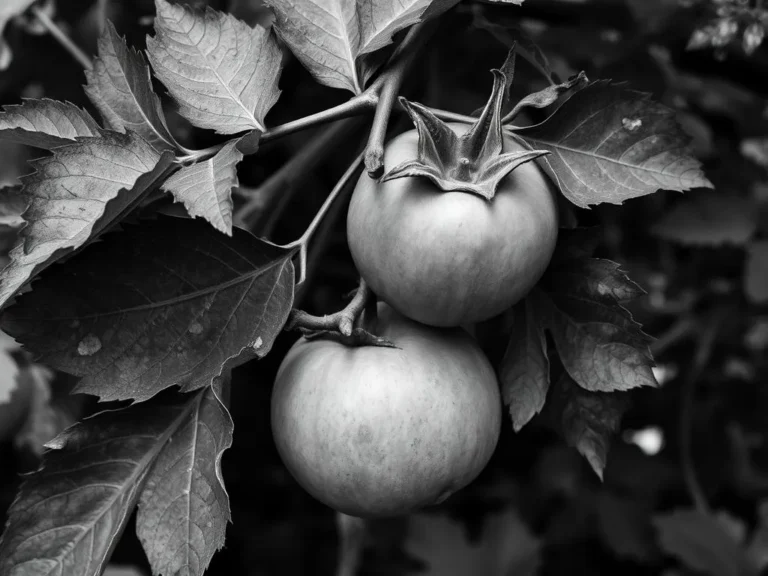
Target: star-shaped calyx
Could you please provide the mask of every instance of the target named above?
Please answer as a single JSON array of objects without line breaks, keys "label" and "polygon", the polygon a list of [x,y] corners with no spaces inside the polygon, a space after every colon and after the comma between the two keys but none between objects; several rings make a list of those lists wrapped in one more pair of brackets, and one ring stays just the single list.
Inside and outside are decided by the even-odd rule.
[{"label": "star-shaped calyx", "polygon": [[393,168],[382,177],[382,181],[405,177],[423,176],[430,180],[443,191],[462,191],[476,194],[489,200],[493,198],[500,183],[505,176],[522,164],[549,153],[544,150],[523,150],[505,153],[501,119],[508,77],[501,70],[493,69],[494,82],[492,93],[480,116],[467,133],[459,136],[444,122],[438,118],[425,106],[400,98],[401,103],[413,121],[418,133],[418,159],[405,162]]}]

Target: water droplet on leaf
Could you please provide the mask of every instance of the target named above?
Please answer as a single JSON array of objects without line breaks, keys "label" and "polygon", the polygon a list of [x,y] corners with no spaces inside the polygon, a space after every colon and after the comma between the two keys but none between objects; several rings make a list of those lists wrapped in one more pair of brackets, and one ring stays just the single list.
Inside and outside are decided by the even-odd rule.
[{"label": "water droplet on leaf", "polygon": [[102,348],[102,344],[99,338],[93,334],[88,334],[79,342],[77,350],[78,354],[82,356],[90,356],[96,353]]},{"label": "water droplet on leaf", "polygon": [[630,131],[633,131],[639,128],[642,124],[642,120],[636,118],[632,119],[628,118],[622,118],[622,124],[624,128]]}]

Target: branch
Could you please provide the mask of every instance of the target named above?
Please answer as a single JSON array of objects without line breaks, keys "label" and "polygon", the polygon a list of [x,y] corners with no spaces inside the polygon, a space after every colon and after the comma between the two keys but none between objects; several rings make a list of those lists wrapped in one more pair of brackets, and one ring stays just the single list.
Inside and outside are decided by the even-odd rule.
[{"label": "branch", "polygon": [[373,178],[379,178],[383,172],[384,142],[391,112],[397,101],[397,97],[404,78],[420,48],[425,42],[430,32],[434,29],[435,23],[431,21],[413,26],[404,40],[392,57],[392,66],[370,87],[379,94],[378,102],[365,154],[365,165],[369,175]]},{"label": "branch", "polygon": [[340,179],[323,204],[306,230],[299,239],[284,246],[287,249],[299,247],[299,261],[298,265],[299,269],[297,284],[301,284],[305,280],[306,271],[307,244],[324,218],[334,201],[347,186],[350,181],[356,176],[363,160],[362,152],[352,163]]},{"label": "branch", "polygon": [[29,9],[35,17],[58,42],[87,70],[91,70],[93,65],[90,57],[75,44],[67,35],[45,12],[37,6],[33,6]]},{"label": "branch", "polygon": [[285,330],[291,330],[300,329],[312,331],[324,331],[339,332],[345,336],[351,336],[356,321],[365,308],[371,293],[365,281],[361,278],[358,288],[353,298],[345,308],[333,314],[321,317],[312,315],[297,309],[293,310],[286,325]]},{"label": "branch", "polygon": [[366,113],[376,108],[379,101],[378,92],[372,87],[364,92],[339,105],[299,119],[266,130],[261,136],[260,141],[265,142],[304,130],[325,123]]}]

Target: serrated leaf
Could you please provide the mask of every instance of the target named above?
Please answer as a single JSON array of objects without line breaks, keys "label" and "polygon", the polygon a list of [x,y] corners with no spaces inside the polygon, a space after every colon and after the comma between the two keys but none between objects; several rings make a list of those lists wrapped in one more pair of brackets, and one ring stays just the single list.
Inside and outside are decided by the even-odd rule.
[{"label": "serrated leaf", "polygon": [[612,392],[618,390],[626,390],[642,386],[658,386],[652,371],[653,362],[636,337],[614,324],[606,322],[577,322],[555,308],[548,323],[559,356],[568,372],[580,386],[592,391]]},{"label": "serrated leaf", "polygon": [[585,256],[591,251],[580,252],[574,249],[571,240],[585,234],[581,231],[564,234],[558,241],[558,246],[549,268],[539,285],[529,296],[537,314],[551,335],[559,356],[568,374],[581,386],[587,390],[605,392],[657,385],[652,369],[654,362],[648,346],[652,340],[642,329],[622,303],[642,295],[644,291],[625,274],[615,262]]},{"label": "serrated leaf", "polygon": [[425,19],[435,17],[455,5],[459,0],[406,0],[402,1],[378,0],[266,0],[266,4],[272,8],[276,15],[275,29],[278,35],[319,83],[335,88],[348,90],[355,94],[361,94],[366,82],[382,62],[371,54],[392,43],[394,34]]},{"label": "serrated leaf", "polygon": [[357,13],[357,6],[354,0],[266,0],[266,4],[272,8],[276,16],[275,29],[279,37],[290,49],[319,83],[335,88],[345,89],[357,94],[362,93],[363,81],[358,63],[360,40],[360,29]]},{"label": "serrated leaf", "polygon": [[651,232],[658,237],[685,245],[704,246],[720,246],[724,244],[744,245],[755,233],[758,225],[759,213],[753,200],[749,198],[711,193],[701,193],[678,203],[652,227]]},{"label": "serrated leaf", "polygon": [[31,162],[36,172],[22,178],[23,186],[22,193],[30,206],[23,215],[26,225],[21,231],[18,242],[10,252],[11,262],[0,272],[0,307],[4,306],[33,276],[63,256],[84,245],[122,217],[128,211],[170,170],[172,156],[166,153],[162,156],[143,140],[131,132],[124,134],[104,131],[102,137],[83,138],[73,144],[57,148],[53,155]]},{"label": "serrated leaf", "polygon": [[163,189],[171,193],[177,202],[183,203],[190,216],[204,218],[218,230],[228,235],[232,235],[232,219],[233,203],[231,193],[232,189],[238,186],[236,167],[244,155],[236,148],[240,140],[236,139],[226,143],[217,154],[208,160],[184,167],[169,178],[163,185]]},{"label": "serrated leaf", "polygon": [[147,53],[155,73],[179,104],[181,114],[196,126],[215,130],[218,134],[230,134],[257,129],[265,130],[264,117],[277,100],[280,92],[277,87],[282,65],[281,52],[270,30],[258,25],[254,29],[232,16],[207,7],[203,10],[177,4],[172,5],[165,0],[156,0],[155,37],[147,37]]},{"label": "serrated leaf", "polygon": [[652,520],[658,532],[660,546],[665,552],[677,558],[687,567],[697,572],[711,576],[757,576],[759,571],[747,554],[715,517],[695,510],[680,509],[671,513],[658,515]]},{"label": "serrated leaf", "polygon": [[504,402],[508,405],[515,431],[519,432],[544,406],[549,385],[549,364],[546,341],[543,325],[536,317],[534,306],[526,299],[513,308],[513,321],[510,337],[500,369],[500,380]]},{"label": "serrated leaf", "polygon": [[610,393],[592,392],[584,389],[571,379],[568,375],[564,374],[556,384],[553,401],[560,419],[563,434],[567,443],[578,450],[587,460],[594,471],[602,480],[612,436],[619,429],[621,418],[628,405],[628,397],[620,392]]},{"label": "serrated leaf", "polygon": [[[217,420],[200,421],[200,407],[205,402],[212,402],[210,388],[194,395],[171,395],[122,410],[102,412],[69,428],[48,444],[41,469],[26,478],[9,512],[9,520],[0,542],[0,574],[99,574],[104,567],[148,479],[157,477],[152,469],[154,461],[168,458],[179,450],[168,441],[178,437],[188,449],[192,446],[212,461],[203,466],[209,470],[221,457],[220,451],[214,453],[213,446],[189,441],[189,427],[208,429],[217,439],[216,450],[224,450],[231,441],[231,422],[225,413]],[[192,473],[203,473],[197,467]],[[201,465],[196,457],[194,465]]]},{"label": "serrated leaf", "polygon": [[85,92],[98,109],[108,126],[114,130],[124,132],[129,129],[134,131],[160,151],[167,150],[173,151],[180,148],[168,129],[159,99],[152,89],[149,69],[141,53],[128,47],[124,39],[119,36],[111,21],[107,21],[105,28],[98,42],[98,57],[94,60],[93,69],[84,71],[89,85],[85,86]]},{"label": "serrated leaf", "polygon": [[231,520],[229,502],[221,474],[221,460],[223,453],[232,443],[233,423],[227,410],[209,387],[197,396],[188,415],[167,442],[155,461],[139,500],[136,531],[155,574],[169,575],[183,573],[193,576],[202,576],[216,551],[224,546],[226,525]]},{"label": "serrated leaf", "polygon": [[89,113],[70,103],[47,99],[25,99],[22,104],[4,106],[0,118],[0,138],[22,144],[47,149],[73,143],[78,136],[99,136],[99,126]]},{"label": "serrated leaf", "polygon": [[432,18],[447,10],[460,0],[357,0],[360,28],[360,54],[367,54],[380,49],[391,43],[394,35],[398,32],[421,21],[426,18]]},{"label": "serrated leaf", "polygon": [[677,124],[672,110],[650,100],[648,95],[605,80],[599,80],[574,93],[548,118],[538,125],[511,129],[513,134],[523,139],[533,148],[548,150],[553,154],[539,161],[552,167],[564,195],[577,206],[584,207],[605,202],[619,204],[628,199],[650,194],[660,189],[682,191],[697,187],[713,187],[702,172],[699,162],[691,156],[687,147],[689,138]]},{"label": "serrated leaf", "polygon": [[642,288],[628,277],[619,264],[610,260],[583,256],[575,256],[552,268],[551,275],[554,283],[563,286],[567,286],[568,295],[586,297],[599,302],[613,304],[634,299],[647,294]]},{"label": "serrated leaf", "polygon": [[768,302],[768,240],[755,241],[751,243],[748,249],[744,277],[745,290],[748,297],[752,302],[759,303],[763,303]]},{"label": "serrated leaf", "polygon": [[237,228],[229,238],[205,223],[185,218],[162,217],[126,227],[123,232],[112,234],[42,276],[2,317],[2,327],[51,367],[82,377],[74,391],[98,396],[103,400],[146,400],[165,388],[179,385],[184,392],[210,385],[222,372],[248,360],[266,355],[288,318],[293,302],[294,270],[291,260],[293,251],[269,243]]}]

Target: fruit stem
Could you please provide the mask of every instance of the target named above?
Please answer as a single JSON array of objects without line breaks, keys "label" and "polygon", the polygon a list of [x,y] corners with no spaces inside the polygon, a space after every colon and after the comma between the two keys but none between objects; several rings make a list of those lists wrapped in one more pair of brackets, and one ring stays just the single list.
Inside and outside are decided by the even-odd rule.
[{"label": "fruit stem", "polygon": [[92,62],[89,56],[72,41],[67,35],[42,9],[37,6],[31,6],[30,11],[38,21],[59,43],[76,60],[87,70],[91,70],[93,66]]},{"label": "fruit stem", "polygon": [[284,246],[286,249],[299,248],[299,260],[297,285],[301,284],[304,280],[306,276],[306,260],[307,246],[309,241],[327,213],[334,201],[356,175],[360,168],[363,160],[364,153],[360,153],[342,176],[326,199],[308,227],[299,239]]},{"label": "fruit stem", "polygon": [[339,332],[345,336],[351,336],[357,319],[365,308],[370,296],[370,291],[365,281],[361,278],[355,295],[345,308],[333,314],[320,317],[312,315],[297,309],[293,310],[286,325],[286,330],[303,329],[313,331],[328,331]]},{"label": "fruit stem", "polygon": [[397,102],[397,97],[404,78],[420,49],[426,41],[430,32],[434,30],[435,22],[426,22],[413,26],[391,59],[392,65],[369,88],[379,95],[378,101],[365,153],[365,164],[368,174],[373,178],[379,178],[383,172],[384,142],[392,110]]}]

